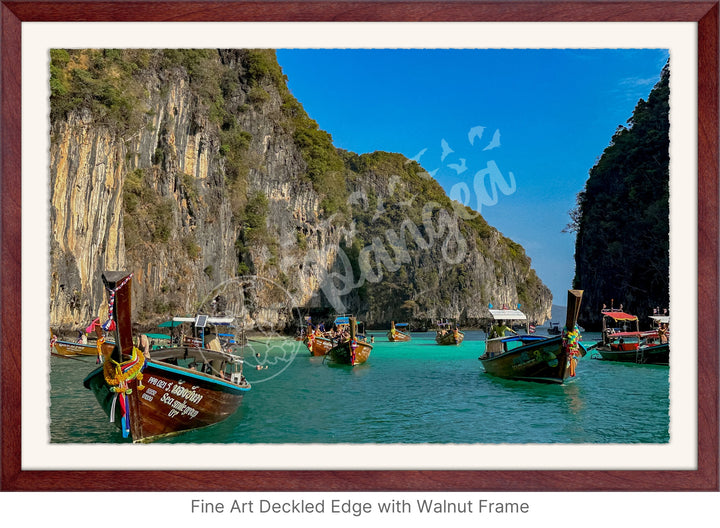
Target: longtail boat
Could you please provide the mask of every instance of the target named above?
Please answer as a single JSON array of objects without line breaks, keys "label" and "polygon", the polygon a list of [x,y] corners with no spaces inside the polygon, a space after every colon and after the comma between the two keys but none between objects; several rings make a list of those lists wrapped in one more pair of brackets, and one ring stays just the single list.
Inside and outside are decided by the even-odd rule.
[{"label": "longtail boat", "polygon": [[104,358],[104,364],[87,375],[83,383],[85,387],[93,392],[99,404],[124,437],[136,442],[146,442],[215,424],[231,416],[239,408],[243,396],[251,387],[242,374],[242,358],[229,353],[191,344],[152,350],[148,358],[144,352],[133,346],[131,312],[131,293],[132,275],[125,272],[105,272],[102,278],[109,295],[109,317],[104,327],[114,333],[116,346]]},{"label": "longtail boat", "polygon": [[359,335],[357,327],[357,321],[355,317],[348,317],[349,330],[349,334],[348,338],[341,341],[329,350],[326,357],[333,363],[353,366],[361,364],[366,362],[372,350],[373,346],[366,341],[364,335]]},{"label": "longtail boat", "polygon": [[114,346],[114,343],[99,341],[92,343],[80,343],[62,340],[53,335],[51,338],[51,354],[64,357],[83,356],[96,356],[100,359],[106,353],[111,352]]},{"label": "longtail boat", "polygon": [[[568,290],[568,307],[566,324],[561,336],[549,337],[534,335],[516,335],[491,338],[488,333],[485,352],[479,359],[487,373],[499,377],[509,379],[561,384],[569,377],[575,376],[575,368],[578,356],[584,356],[586,351],[580,342],[579,330],[576,325],[583,291],[579,290]],[[498,310],[490,312],[495,319],[505,321],[528,319],[518,310]]]},{"label": "longtail boat", "polygon": [[307,336],[305,339],[305,343],[312,356],[324,356],[334,347],[333,340],[318,331],[311,328],[308,328]]},{"label": "longtail boat", "polygon": [[454,325],[448,321],[438,321],[437,326],[435,340],[438,345],[457,345],[461,344],[464,338],[464,333],[460,331],[456,325]]},{"label": "longtail boat", "polygon": [[392,342],[406,342],[411,340],[410,334],[408,330],[408,323],[400,323],[396,324],[393,320],[391,323],[391,327],[387,334],[388,340]]},{"label": "longtail boat", "polygon": [[67,357],[82,356],[93,356],[101,360],[104,354],[111,352],[115,344],[106,340],[104,333],[98,319],[96,319],[85,329],[86,333],[96,333],[96,341],[88,343],[75,342],[59,339],[50,329],[50,347],[52,355]]},{"label": "longtail boat", "polygon": [[669,316],[650,316],[658,328],[648,331],[640,331],[638,317],[624,312],[613,310],[602,311],[603,321],[602,341],[595,347],[603,360],[609,361],[629,363],[663,365],[669,365],[669,346],[666,326],[669,322]]}]

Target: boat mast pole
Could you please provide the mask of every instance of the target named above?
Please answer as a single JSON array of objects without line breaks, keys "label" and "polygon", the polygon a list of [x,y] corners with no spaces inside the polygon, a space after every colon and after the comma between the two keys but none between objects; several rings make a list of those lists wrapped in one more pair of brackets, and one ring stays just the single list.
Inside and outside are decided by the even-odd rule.
[{"label": "boat mast pole", "polygon": [[351,317],[349,318],[350,324],[350,339],[351,341],[356,340],[357,328],[357,321],[355,317]]}]

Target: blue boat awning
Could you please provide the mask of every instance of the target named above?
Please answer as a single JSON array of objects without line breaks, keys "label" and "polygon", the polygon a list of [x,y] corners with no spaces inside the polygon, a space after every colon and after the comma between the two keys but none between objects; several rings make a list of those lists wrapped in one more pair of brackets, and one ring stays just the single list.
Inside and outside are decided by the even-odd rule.
[{"label": "blue boat awning", "polygon": [[169,335],[165,334],[150,333],[146,333],[148,334],[144,334],[150,339],[165,340],[170,340],[173,338]]}]

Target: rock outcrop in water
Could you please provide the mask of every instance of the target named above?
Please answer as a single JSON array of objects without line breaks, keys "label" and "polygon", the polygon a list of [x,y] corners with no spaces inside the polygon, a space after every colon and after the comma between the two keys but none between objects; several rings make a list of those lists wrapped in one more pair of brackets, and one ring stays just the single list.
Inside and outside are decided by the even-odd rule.
[{"label": "rock outcrop in water", "polygon": [[[105,318],[106,296],[99,276],[104,269],[126,269],[134,272],[134,317],[142,326],[151,326],[170,316],[205,310],[212,299],[220,302],[224,310],[244,314],[246,325],[262,329],[296,326],[298,316],[353,312],[374,325],[386,325],[391,319],[424,322],[448,316],[470,325],[487,315],[487,303],[520,304],[539,323],[549,317],[552,296],[533,271],[523,249],[486,224],[478,214],[450,201],[437,183],[416,163],[396,154],[376,153],[361,156],[336,149],[327,133],[319,129],[287,89],[284,76],[271,50],[53,50],[51,54],[51,327],[59,329],[77,328],[97,316]],[[239,277],[253,277],[242,284]]]}]

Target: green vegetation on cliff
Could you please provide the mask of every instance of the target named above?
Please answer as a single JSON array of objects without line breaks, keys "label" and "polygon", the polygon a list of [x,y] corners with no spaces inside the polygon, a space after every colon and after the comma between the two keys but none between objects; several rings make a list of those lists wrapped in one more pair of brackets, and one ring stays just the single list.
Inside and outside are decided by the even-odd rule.
[{"label": "green vegetation on cliff", "polygon": [[[438,183],[418,164],[399,154],[382,152],[360,155],[344,152],[354,231],[353,244],[345,250],[353,266],[356,282],[361,277],[360,302],[373,320],[431,319],[428,315],[441,313],[443,317],[456,317],[467,320],[477,319],[481,307],[498,300],[491,296],[497,289],[486,281],[486,267],[493,266],[492,278],[495,284],[518,282],[507,295],[529,308],[538,309],[550,294],[530,267],[530,261],[522,247],[501,235],[476,212],[450,200]],[[476,306],[461,308],[460,291],[481,301]],[[482,260],[494,245],[494,258],[488,262]]]},{"label": "green vegetation on cliff", "polygon": [[646,101],[640,100],[626,126],[619,127],[608,146],[590,172],[585,188],[578,196],[578,207],[571,214],[574,223],[569,227],[577,231],[576,246],[576,271],[574,287],[586,290],[580,322],[589,328],[597,327],[600,319],[599,313],[603,304],[620,306],[645,320],[655,307],[668,308],[669,293],[669,65],[666,65],[657,84]]},{"label": "green vegetation on cliff", "polygon": [[[499,234],[478,213],[450,200],[439,184],[421,166],[399,154],[382,152],[360,155],[336,149],[330,134],[322,130],[291,93],[273,50],[51,50],[51,119],[59,124],[74,114],[79,128],[101,129],[114,143],[122,177],[122,214],[127,265],[147,269],[148,248],[170,272],[151,279],[175,284],[169,291],[146,282],[145,316],[152,317],[153,306],[169,306],[172,299],[182,301],[234,275],[259,274],[278,281],[291,291],[300,290],[306,255],[318,254],[306,283],[320,285],[349,260],[351,292],[341,294],[348,309],[376,322],[414,318],[428,320],[436,316],[475,319],[488,302],[518,302],[539,314],[550,305],[550,292],[538,279],[522,247]],[[281,200],[297,196],[296,210],[283,212]],[[338,239],[345,254],[338,256]],[[321,297],[316,290],[312,302]]]}]

